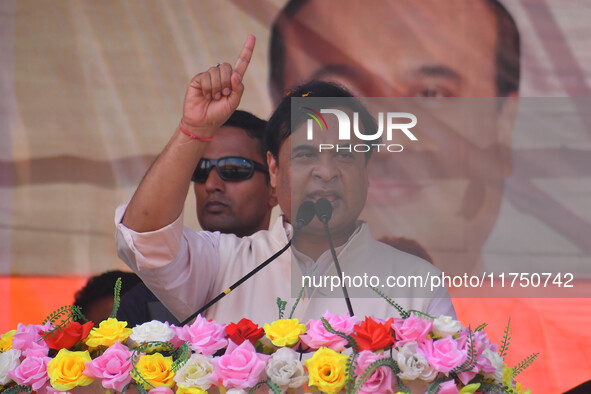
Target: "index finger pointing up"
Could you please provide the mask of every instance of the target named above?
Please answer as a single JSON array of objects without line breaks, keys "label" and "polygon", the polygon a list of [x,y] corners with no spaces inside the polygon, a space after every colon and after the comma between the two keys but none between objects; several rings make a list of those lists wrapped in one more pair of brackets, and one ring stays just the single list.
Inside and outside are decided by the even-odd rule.
[{"label": "index finger pointing up", "polygon": [[244,45],[234,66],[234,72],[238,73],[242,78],[248,66],[251,59],[255,44],[256,39],[253,35],[249,35],[246,40]]}]

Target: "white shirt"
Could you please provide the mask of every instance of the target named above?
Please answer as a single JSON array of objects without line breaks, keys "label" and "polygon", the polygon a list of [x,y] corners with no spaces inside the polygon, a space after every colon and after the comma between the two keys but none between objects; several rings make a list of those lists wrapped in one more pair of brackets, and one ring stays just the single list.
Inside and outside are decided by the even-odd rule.
[{"label": "white shirt", "polygon": [[[138,233],[120,223],[127,206],[123,205],[116,210],[115,220],[117,225],[117,248],[119,256],[131,269],[135,271],[171,312],[182,321],[286,245],[293,229],[280,216],[270,231],[258,231],[251,236],[240,238],[234,235],[203,231],[197,232],[183,226],[182,214],[172,223],[157,231]],[[325,276],[337,275],[330,251],[326,251],[315,261],[290,248],[270,264],[207,310],[203,315],[220,323],[236,322],[245,317],[261,325],[278,319],[277,296],[288,302],[284,318],[288,317],[301,288],[301,272],[309,272],[317,265],[313,275]],[[372,238],[366,223],[361,223],[346,244],[338,248],[337,254],[343,274],[352,277],[377,276],[384,286],[388,275],[439,275],[440,271],[424,260],[393,248]],[[442,314],[456,317],[448,292],[443,288],[436,289],[433,297],[428,297],[417,288],[396,289],[386,286],[379,289],[385,293],[396,296],[395,301],[406,310],[418,310],[436,316]],[[304,322],[310,319],[319,319],[326,310],[340,315],[348,312],[341,288],[337,286],[332,293],[326,288],[308,288],[295,310],[294,316]],[[349,291],[354,313],[360,320],[367,316],[386,318],[399,315],[397,311],[371,289],[351,287]],[[290,278],[295,282],[290,286]]]}]

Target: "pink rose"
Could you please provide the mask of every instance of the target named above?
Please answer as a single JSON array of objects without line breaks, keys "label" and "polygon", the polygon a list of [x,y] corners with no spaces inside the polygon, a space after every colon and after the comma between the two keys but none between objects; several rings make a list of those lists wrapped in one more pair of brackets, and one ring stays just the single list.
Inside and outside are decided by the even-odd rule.
[{"label": "pink rose", "polygon": [[148,394],[173,394],[174,392],[172,389],[166,386],[159,386],[148,391]]},{"label": "pink rose", "polygon": [[48,355],[49,348],[45,341],[41,339],[40,331],[48,331],[52,328],[49,322],[44,325],[27,325],[19,323],[17,327],[17,331],[13,337],[12,342],[12,346],[14,349],[21,350],[23,356],[27,357],[32,356],[44,357]]},{"label": "pink rose", "polygon": [[447,375],[450,371],[464,362],[466,358],[466,354],[465,350],[460,349],[457,342],[450,336],[437,340],[429,339],[419,345],[419,349],[434,369]]},{"label": "pink rose", "polygon": [[[338,352],[344,350],[347,344],[347,340],[329,332],[325,329],[321,320],[311,320],[308,322],[306,334],[300,335],[301,342],[314,349],[318,349],[321,347],[328,347]],[[323,316],[330,324],[333,329],[337,331],[342,332],[348,335],[352,333],[357,322],[354,317],[349,317],[348,314],[340,315],[331,314],[328,310]]]},{"label": "pink rose", "polygon": [[456,384],[454,380],[450,380],[440,384],[440,389],[436,392],[439,394],[459,394],[459,391]]},{"label": "pink rose", "polygon": [[30,356],[25,358],[19,366],[14,370],[9,372],[9,377],[20,385],[31,386],[33,391],[39,391],[49,379],[47,372],[47,364],[51,359],[50,357],[42,356]]},{"label": "pink rose", "polygon": [[84,375],[101,380],[102,384],[105,389],[112,389],[121,392],[126,385],[131,382],[131,377],[130,372],[132,368],[131,353],[128,348],[119,342],[115,342],[115,344],[111,345],[103,354],[92,361],[86,363],[86,368],[84,371]]},{"label": "pink rose", "polygon": [[218,385],[222,385],[227,388],[251,388],[258,382],[261,374],[265,370],[266,360],[270,357],[260,354],[258,354],[250,341],[244,341],[241,345],[237,345],[230,340],[228,346],[224,355],[218,358],[215,358],[211,361],[214,365],[214,371],[210,377],[211,382]]},{"label": "pink rose", "polygon": [[[360,394],[375,393],[393,393],[393,376],[390,368],[384,366],[378,368],[366,381],[359,392]],[[355,372],[356,376],[361,376],[369,365],[378,360],[382,357],[370,351],[365,350],[360,352],[356,359],[357,365]]]},{"label": "pink rose", "polygon": [[213,355],[217,351],[227,346],[228,342],[226,338],[225,325],[209,321],[200,315],[191,326],[176,327],[176,333],[178,338],[183,341],[190,341],[190,347],[195,351],[205,355]]},{"label": "pink rose", "polygon": [[432,320],[418,317],[411,313],[410,317],[406,319],[395,319],[392,328],[394,329],[397,341],[397,346],[402,346],[407,343],[412,342],[422,343],[426,340],[433,326]]}]

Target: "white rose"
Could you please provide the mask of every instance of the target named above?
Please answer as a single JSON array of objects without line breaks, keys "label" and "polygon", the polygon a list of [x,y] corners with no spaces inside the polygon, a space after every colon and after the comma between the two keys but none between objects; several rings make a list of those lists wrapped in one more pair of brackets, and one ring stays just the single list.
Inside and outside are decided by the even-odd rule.
[{"label": "white rose", "polygon": [[460,331],[463,328],[459,321],[455,320],[449,316],[440,315],[439,317],[433,320],[433,328],[432,330],[436,337],[441,337],[441,338],[453,335]]},{"label": "white rose", "polygon": [[207,391],[210,388],[211,384],[209,377],[213,372],[214,368],[210,358],[212,357],[199,354],[193,354],[189,359],[176,373],[173,380],[180,386],[200,388]]},{"label": "white rose", "polygon": [[485,374],[484,377],[491,378],[500,383],[502,383],[504,377],[503,368],[503,359],[497,352],[490,349],[491,348],[487,348],[482,352],[481,356],[487,358],[496,371],[491,374]]},{"label": "white rose", "polygon": [[413,341],[405,344],[400,348],[396,350],[395,358],[401,371],[398,375],[399,378],[406,380],[414,380],[418,379],[429,382],[434,380],[439,372],[432,368],[426,358],[421,354],[417,352],[418,346],[417,342]]},{"label": "white rose", "polygon": [[226,391],[226,394],[248,394],[248,392],[243,389],[239,388],[231,388]]},{"label": "white rose", "polygon": [[160,321],[153,320],[153,321],[142,324],[133,328],[130,337],[132,340],[138,344],[145,342],[158,341],[167,342],[175,337],[175,331],[170,327],[169,323],[160,322]]},{"label": "white rose", "polygon": [[283,390],[287,390],[289,388],[298,388],[308,381],[308,377],[305,372],[303,364],[299,360],[297,353],[292,348],[284,347],[277,350],[268,361],[266,368],[267,375],[272,381],[274,383],[280,386]]},{"label": "white rose", "polygon": [[20,364],[20,357],[21,353],[20,350],[14,349],[10,349],[0,354],[0,384],[3,385],[8,383],[12,380],[8,376],[8,372],[9,372],[17,368]]}]

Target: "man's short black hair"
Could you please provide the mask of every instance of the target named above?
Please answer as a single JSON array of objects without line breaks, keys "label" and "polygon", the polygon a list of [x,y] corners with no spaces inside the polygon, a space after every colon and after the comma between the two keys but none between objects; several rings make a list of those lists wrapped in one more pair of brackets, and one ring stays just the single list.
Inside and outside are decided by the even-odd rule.
[{"label": "man's short black hair", "polygon": [[[485,0],[496,18],[497,26],[497,37],[495,61],[496,67],[496,89],[499,97],[505,97],[512,93],[517,93],[519,89],[520,73],[520,35],[516,24],[513,18],[503,5],[497,0]],[[286,46],[282,31],[293,22],[295,16],[300,9],[309,0],[290,0],[279,13],[272,26],[270,39],[269,52],[270,86],[273,97],[280,97],[286,88],[285,83],[285,60]]]},{"label": "man's short black hair", "polygon": [[[265,144],[267,149],[278,162],[279,151],[284,141],[288,139],[293,131],[291,123],[293,122],[293,127],[296,128],[308,118],[304,109],[295,112],[292,117],[291,99],[294,97],[325,98],[322,103],[328,107],[345,107],[355,112],[359,113],[359,117],[363,130],[370,132],[377,130],[377,125],[375,120],[359,100],[355,98],[347,89],[335,83],[322,81],[311,81],[294,88],[283,98],[273,113],[267,124],[265,140]],[[371,155],[372,149],[365,153],[368,160]],[[345,101],[341,98],[349,98]]]},{"label": "man's short black hair", "polygon": [[249,137],[257,140],[259,148],[258,151],[262,160],[263,164],[266,164],[266,151],[264,143],[265,135],[265,130],[267,123],[266,121],[246,111],[240,110],[235,110],[233,114],[230,117],[222,126],[233,127],[243,129]]},{"label": "man's short black hair", "polygon": [[83,314],[86,314],[90,306],[101,299],[114,296],[114,289],[117,278],[121,277],[121,288],[120,295],[122,295],[134,286],[142,281],[135,273],[113,270],[115,271],[108,271],[98,275],[89,278],[85,286],[76,292],[73,305],[81,307]]}]

